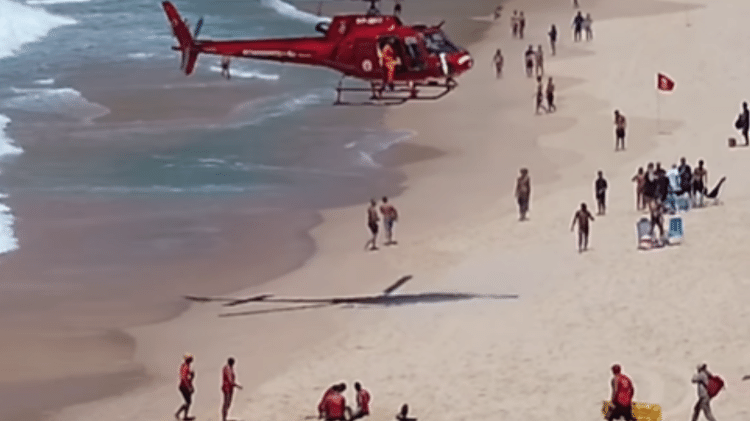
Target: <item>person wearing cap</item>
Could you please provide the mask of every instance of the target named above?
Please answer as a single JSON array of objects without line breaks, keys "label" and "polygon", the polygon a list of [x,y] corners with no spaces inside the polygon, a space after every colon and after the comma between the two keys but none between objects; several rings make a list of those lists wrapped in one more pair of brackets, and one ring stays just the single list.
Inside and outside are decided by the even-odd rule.
[{"label": "person wearing cap", "polygon": [[697,421],[701,410],[703,412],[706,418],[710,421],[716,421],[716,420],[712,413],[710,406],[710,401],[711,397],[709,396],[707,387],[711,374],[707,369],[707,365],[704,363],[696,366],[697,372],[692,379],[692,383],[697,383],[697,388],[698,400],[695,404],[692,419],[692,421]]},{"label": "person wearing cap", "polygon": [[236,376],[233,368],[235,363],[235,359],[231,357],[227,359],[227,363],[222,370],[222,390],[223,396],[222,415],[222,421],[227,421],[228,411],[232,403],[233,393],[235,388],[242,389],[242,386],[236,382]]},{"label": "person wearing cap", "polygon": [[622,374],[620,364],[614,364],[611,368],[613,375],[611,383],[612,392],[611,401],[611,405],[605,417],[607,421],[611,421],[614,419],[624,418],[628,421],[637,421],[632,412],[632,400],[634,393],[634,388],[632,382],[628,376]]},{"label": "person wearing cap", "polygon": [[184,361],[180,367],[179,374],[179,384],[178,388],[184,399],[184,404],[180,406],[178,410],[175,414],[175,418],[180,419],[179,414],[184,411],[183,420],[188,420],[193,419],[188,416],[189,411],[192,400],[192,395],[194,392],[193,381],[195,374],[191,367],[191,363],[195,360],[191,354],[185,354],[183,358]]}]

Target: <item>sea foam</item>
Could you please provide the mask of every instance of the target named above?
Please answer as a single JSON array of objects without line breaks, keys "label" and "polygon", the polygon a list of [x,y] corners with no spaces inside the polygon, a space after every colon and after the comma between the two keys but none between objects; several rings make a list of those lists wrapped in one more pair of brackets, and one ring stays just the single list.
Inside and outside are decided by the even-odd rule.
[{"label": "sea foam", "polygon": [[8,0],[0,0],[0,58],[8,57],[18,52],[21,47],[25,44],[37,41],[47,35],[51,29],[59,26],[75,24],[77,22],[70,18],[51,14],[42,9]]},{"label": "sea foam", "polygon": [[300,10],[288,3],[278,0],[261,0],[261,4],[278,12],[278,13],[297,20],[314,24],[321,22],[331,22],[331,18],[326,16],[318,16],[314,14]]},{"label": "sea foam", "polygon": [[[4,204],[0,203],[0,255],[9,252],[18,248],[18,241],[13,230],[14,218],[10,208]],[[11,139],[6,135],[5,130],[11,120],[4,115],[0,115],[0,156],[17,155],[22,153],[22,149],[14,145]],[[8,196],[0,193],[0,199],[4,199]]]},{"label": "sea foam", "polygon": [[89,101],[76,90],[68,87],[64,88],[16,88],[12,87],[11,91],[19,95],[9,98],[1,103],[4,107],[22,110],[24,111],[57,114],[84,120],[96,118],[107,114],[109,111],[106,107]]}]

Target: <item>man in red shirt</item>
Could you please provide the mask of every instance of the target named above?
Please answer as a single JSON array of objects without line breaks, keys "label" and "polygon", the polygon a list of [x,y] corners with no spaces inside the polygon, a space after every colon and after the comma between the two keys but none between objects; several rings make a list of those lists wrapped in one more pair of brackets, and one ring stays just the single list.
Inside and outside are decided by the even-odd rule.
[{"label": "man in red shirt", "polygon": [[242,389],[242,386],[236,383],[236,378],[233,367],[235,363],[235,359],[231,357],[227,359],[227,363],[222,370],[222,390],[223,396],[222,417],[222,421],[226,421],[228,412],[232,402],[233,394],[235,388]]},{"label": "man in red shirt", "polygon": [[632,400],[634,393],[634,388],[632,382],[629,377],[621,373],[621,368],[619,364],[614,364],[612,368],[613,377],[611,383],[612,390],[611,405],[606,417],[607,421],[624,417],[628,421],[637,421],[632,412]]},{"label": "man in red shirt", "polygon": [[369,415],[369,406],[371,398],[369,392],[363,388],[359,382],[355,382],[354,387],[357,393],[356,398],[358,407],[357,412],[349,420],[352,421],[365,416]]},{"label": "man in red shirt", "polygon": [[193,381],[195,374],[191,368],[191,364],[193,361],[193,356],[189,354],[185,354],[184,361],[180,367],[179,374],[179,384],[178,388],[184,399],[185,403],[181,405],[175,415],[175,418],[180,419],[179,414],[184,411],[183,420],[190,420],[194,418],[188,416],[189,409],[192,402],[192,395],[194,392]]},{"label": "man in red shirt", "polygon": [[318,408],[319,417],[320,419],[324,418],[325,414],[325,406],[327,398],[338,390],[340,391],[339,393],[344,391],[346,387],[345,383],[338,383],[340,384],[335,384],[330,387],[326,390],[319,403]]},{"label": "man in red shirt", "polygon": [[323,402],[323,413],[326,421],[346,421],[345,415],[346,407],[345,397],[340,393],[344,391],[345,386],[341,384],[334,387],[332,392],[327,394]]}]

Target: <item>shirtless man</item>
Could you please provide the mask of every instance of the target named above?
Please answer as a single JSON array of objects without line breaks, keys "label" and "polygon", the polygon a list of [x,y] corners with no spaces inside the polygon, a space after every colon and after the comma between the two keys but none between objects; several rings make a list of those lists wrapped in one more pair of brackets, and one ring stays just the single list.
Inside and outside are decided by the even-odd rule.
[{"label": "shirtless man", "polygon": [[386,239],[385,245],[392,245],[397,243],[393,239],[393,227],[394,223],[398,220],[398,214],[394,206],[388,202],[388,198],[384,196],[382,199],[382,204],[380,207],[380,211],[383,217],[383,222],[386,234],[387,241]]},{"label": "shirtless man", "polygon": [[511,18],[512,34],[513,38],[517,38],[518,34],[519,19],[517,11],[515,9]]},{"label": "shirtless man", "polygon": [[188,415],[192,400],[192,395],[194,392],[193,379],[194,381],[195,374],[191,367],[191,363],[195,360],[191,354],[185,354],[184,361],[180,367],[179,372],[179,384],[178,388],[184,399],[184,404],[180,406],[175,414],[175,418],[180,419],[180,413],[184,412],[182,420],[191,420],[195,418]]},{"label": "shirtless man", "polygon": [[377,208],[377,204],[375,199],[371,199],[369,207],[367,211],[367,224],[372,236],[365,245],[367,249],[369,245],[369,250],[377,250],[376,243],[376,239],[378,232],[378,224],[379,220]]},{"label": "shirtless man", "polygon": [[221,62],[221,76],[225,77],[228,81],[230,78],[230,73],[229,69],[230,65],[230,58],[225,56],[226,57],[222,57]]},{"label": "shirtless man", "polygon": [[502,75],[502,71],[504,60],[501,50],[499,47],[496,51],[495,55],[493,57],[493,62],[495,67],[496,73],[496,78],[500,78]]},{"label": "shirtless man", "polygon": [[532,77],[533,73],[534,63],[536,57],[536,53],[534,50],[532,45],[530,45],[524,54],[525,66],[527,77]]},{"label": "shirtless man", "polygon": [[614,110],[614,119],[616,142],[615,151],[619,151],[621,143],[621,147],[624,151],[625,147],[626,119],[624,115],[619,112],[619,110]]},{"label": "shirtless man", "polygon": [[543,66],[544,60],[542,46],[538,45],[537,51],[535,57],[535,72],[537,76],[543,76],[544,74],[544,64]]},{"label": "shirtless man", "polygon": [[587,250],[589,231],[589,220],[594,222],[594,218],[588,210],[585,203],[581,203],[580,208],[574,215],[571,227],[571,233],[574,229],[576,224],[578,225],[578,249],[579,253]]},{"label": "shirtless man", "polygon": [[222,416],[222,421],[227,421],[228,411],[232,403],[233,393],[235,388],[242,389],[242,386],[236,383],[236,376],[233,368],[235,363],[235,359],[231,357],[227,359],[227,363],[222,370],[222,384],[223,402],[221,414]]},{"label": "shirtless man", "polygon": [[520,39],[524,39],[524,32],[526,24],[526,20],[523,11],[521,11],[518,18],[518,34]]},{"label": "shirtless man", "polygon": [[653,239],[655,228],[659,228],[659,236],[657,240],[657,244],[661,244],[662,240],[664,236],[663,217],[663,203],[658,200],[652,200],[648,202],[648,206],[650,211],[651,223],[651,230],[650,234]]},{"label": "shirtless man", "polygon": [[632,177],[631,181],[636,183],[636,209],[641,210],[645,208],[644,189],[646,178],[643,167],[639,167],[637,173]]},{"label": "shirtless man", "polygon": [[550,42],[551,52],[553,56],[556,54],[557,29],[557,28],[553,23],[548,34]]},{"label": "shirtless man", "polygon": [[[694,170],[692,179],[693,185],[693,196],[699,206],[703,206],[703,202],[706,191],[706,186],[708,183],[707,174],[707,170],[704,166],[704,160],[698,160],[698,166]],[[700,196],[700,201],[697,200],[699,194]]]},{"label": "shirtless man", "polygon": [[544,107],[543,103],[544,101],[544,92],[541,75],[537,79],[537,87],[535,96],[536,100],[536,109],[535,113],[540,115],[540,109],[548,113],[548,109]]},{"label": "shirtless man", "polygon": [[530,178],[528,174],[528,170],[525,168],[520,168],[520,175],[517,180],[515,191],[515,196],[518,203],[520,216],[518,220],[522,221],[526,220],[526,215],[529,208],[530,194],[531,190],[530,185]]},{"label": "shirtless man", "polygon": [[549,77],[546,89],[546,93],[547,107],[548,112],[552,112],[556,111],[556,107],[554,103],[555,95],[554,96],[555,90],[555,86],[552,77]]}]

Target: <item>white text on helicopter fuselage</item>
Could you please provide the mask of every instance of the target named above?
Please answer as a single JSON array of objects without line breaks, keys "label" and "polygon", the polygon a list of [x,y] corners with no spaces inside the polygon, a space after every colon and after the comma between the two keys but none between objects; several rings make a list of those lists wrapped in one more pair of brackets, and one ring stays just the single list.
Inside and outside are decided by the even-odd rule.
[{"label": "white text on helicopter fuselage", "polygon": [[310,57],[310,54],[298,53],[290,50],[286,51],[275,51],[253,50],[243,50],[243,55],[250,56],[280,57],[287,57],[291,58],[300,57]]},{"label": "white text on helicopter fuselage", "polygon": [[360,17],[355,20],[355,24],[359,25],[366,24],[372,25],[377,24],[383,23],[383,18],[381,17]]}]

